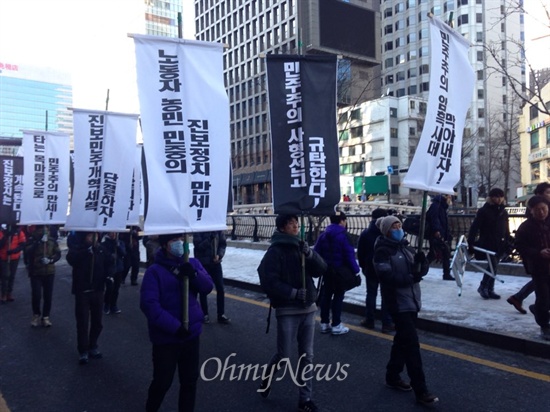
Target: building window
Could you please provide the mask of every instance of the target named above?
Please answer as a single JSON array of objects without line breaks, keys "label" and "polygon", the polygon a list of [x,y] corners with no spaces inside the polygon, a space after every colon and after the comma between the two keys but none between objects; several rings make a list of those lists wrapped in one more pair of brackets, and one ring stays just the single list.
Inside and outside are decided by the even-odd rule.
[{"label": "building window", "polygon": [[404,21],[402,20],[397,20],[399,21],[395,22],[395,29],[396,31],[401,30],[405,29],[404,28]]},{"label": "building window", "polygon": [[[550,146],[550,126],[546,127],[546,145],[549,146]],[[549,176],[550,178],[550,175],[548,175]]]},{"label": "building window", "polygon": [[408,68],[407,75],[408,73],[408,78],[412,78],[416,77],[417,69],[415,68],[410,68],[409,70]]},{"label": "building window", "polygon": [[390,156],[397,157],[398,155],[398,147],[396,147],[392,146],[391,148],[390,146]]},{"label": "building window", "polygon": [[425,114],[427,111],[427,104],[424,102],[420,102],[419,105],[419,111],[421,114]]},{"label": "building window", "polygon": [[484,108],[478,108],[478,118],[484,118]]},{"label": "building window", "polygon": [[397,109],[395,108],[390,107],[390,117],[393,118],[397,118]]},{"label": "building window", "polygon": [[483,74],[484,76],[483,70],[478,70],[477,73],[477,80],[483,80]]},{"label": "building window", "polygon": [[395,64],[397,65],[405,63],[405,55],[403,54],[398,54],[395,58]]},{"label": "building window", "polygon": [[397,138],[398,136],[398,129],[396,128],[390,128],[390,137],[393,138]]},{"label": "building window", "polygon": [[484,89],[478,89],[477,94],[478,99],[483,99],[484,97]]},{"label": "building window", "polygon": [[429,65],[425,64],[423,65],[421,65],[420,68],[419,73],[420,71],[420,75],[428,74],[429,72]]},{"label": "building window", "polygon": [[429,48],[426,46],[424,46],[419,49],[419,57],[425,57],[429,55]]},{"label": "building window", "polygon": [[481,51],[477,51],[477,61],[483,61],[483,52]]},{"label": "building window", "polygon": [[396,97],[400,97],[405,96],[405,89],[403,88],[396,90]]},{"label": "building window", "polygon": [[412,15],[406,18],[406,24],[408,28],[411,24],[412,25],[416,24],[416,19],[415,15]]},{"label": "building window", "polygon": [[417,93],[417,87],[416,85],[412,85],[408,87],[408,95],[413,95]]},{"label": "building window", "polygon": [[363,137],[363,127],[361,126],[360,126],[350,129],[350,132],[351,138]]},{"label": "building window", "polygon": [[414,60],[417,58],[417,54],[416,50],[412,50],[407,53],[407,61]]},{"label": "building window", "polygon": [[420,35],[418,37],[421,41],[421,39],[425,39],[429,38],[429,31],[426,27],[426,29],[421,29],[418,34]]},{"label": "building window", "polygon": [[[409,135],[412,136],[416,136],[416,129],[417,128],[411,127],[409,129]],[[413,103],[414,103],[414,101],[410,102]]]},{"label": "building window", "polygon": [[349,151],[348,155],[350,156],[354,156],[356,153],[356,148],[355,146],[351,146],[347,149],[349,149]]},{"label": "building window", "polygon": [[390,42],[386,42],[384,46],[384,50],[386,51],[393,50],[393,41],[388,41]]},{"label": "building window", "polygon": [[483,21],[483,17],[482,13],[476,13],[476,23],[482,23]]},{"label": "building window", "polygon": [[384,33],[385,35],[393,33],[393,25],[391,24],[384,26]]},{"label": "building window", "polygon": [[415,100],[410,100],[409,106],[410,104],[410,109],[414,110],[416,105],[416,104]]},{"label": "building window", "polygon": [[393,11],[392,8],[386,8],[384,11],[384,16],[385,18],[390,17],[393,15]]},{"label": "building window", "polygon": [[534,181],[538,181],[540,178],[540,162],[536,162],[531,164],[531,180]]},{"label": "building window", "polygon": [[394,76],[393,75],[390,75],[386,76],[385,80],[385,84],[393,84],[394,80]]},{"label": "building window", "polygon": [[429,91],[429,83],[427,82],[423,82],[421,85],[421,90],[422,92],[427,91]]},{"label": "building window", "polygon": [[531,151],[535,150],[539,148],[539,132],[538,130],[533,132],[530,135],[530,147]]},{"label": "building window", "polygon": [[468,24],[468,14],[464,14],[460,16],[458,16],[458,23],[457,21],[458,26],[465,25],[463,24]]},{"label": "building window", "polygon": [[395,5],[395,13],[403,12],[404,10],[404,5],[403,3],[399,3]]},{"label": "building window", "polygon": [[529,109],[530,116],[530,120],[531,120],[538,117],[538,106],[536,105],[531,105]]},{"label": "building window", "polygon": [[476,42],[483,42],[483,32],[477,32],[476,35]]},{"label": "building window", "polygon": [[397,48],[405,45],[405,39],[404,37],[400,37],[395,40],[395,47]]},{"label": "building window", "polygon": [[404,71],[399,71],[401,72],[397,72],[396,77],[396,81],[400,81],[405,80],[405,75]]},{"label": "building window", "polygon": [[393,58],[387,58],[385,61],[385,68],[389,68],[393,67]]},{"label": "building window", "polygon": [[507,97],[508,96],[504,95],[502,97],[502,102],[505,106],[507,103]]},{"label": "building window", "polygon": [[407,35],[407,44],[408,44],[412,42],[416,42],[417,38],[417,34],[415,33],[411,33]]},{"label": "building window", "polygon": [[341,130],[339,137],[339,141],[347,141],[349,138],[349,131],[347,130],[343,130],[342,132]]}]

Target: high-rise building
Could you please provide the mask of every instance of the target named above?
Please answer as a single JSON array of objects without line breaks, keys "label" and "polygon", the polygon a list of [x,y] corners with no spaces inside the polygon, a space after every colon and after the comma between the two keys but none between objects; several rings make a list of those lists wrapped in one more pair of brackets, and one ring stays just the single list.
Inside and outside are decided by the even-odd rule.
[{"label": "high-rise building", "polygon": [[145,6],[145,33],[149,35],[154,35],[172,37],[178,37],[178,13],[182,12],[182,0],[144,0]]},{"label": "high-rise building", "polygon": [[234,198],[236,203],[265,203],[271,201],[271,153],[269,133],[265,61],[262,56],[269,54],[335,54],[340,56],[338,77],[339,105],[344,106],[354,104],[380,96],[380,80],[376,71],[380,62],[380,50],[379,35],[380,28],[379,1],[373,0],[195,0],[195,20],[196,36],[198,40],[221,42],[227,44],[224,54],[224,74],[230,102],[231,140],[231,156],[234,176],[233,181]]},{"label": "high-rise building", "polygon": [[20,138],[24,135],[21,130],[43,130],[63,132],[71,134],[73,129],[72,113],[69,109],[72,105],[72,89],[70,75],[48,68],[41,68],[0,59],[0,138]]},{"label": "high-rise building", "polygon": [[472,44],[468,53],[471,65],[476,73],[476,81],[464,131],[463,158],[462,162],[463,178],[459,185],[459,200],[474,206],[478,198],[484,198],[491,187],[496,185],[509,190],[508,197],[514,198],[514,184],[519,182],[519,164],[509,165],[515,160],[512,151],[519,151],[517,132],[517,117],[520,99],[516,98],[509,76],[518,80],[515,86],[520,92],[525,83],[525,68],[521,46],[524,38],[523,15],[517,8],[517,1],[497,0],[405,0],[394,1],[382,0],[380,7],[382,18],[381,30],[382,40],[382,76],[383,90],[389,95],[399,97],[407,95],[427,98],[429,93],[430,52],[428,18],[428,12],[449,23]]}]

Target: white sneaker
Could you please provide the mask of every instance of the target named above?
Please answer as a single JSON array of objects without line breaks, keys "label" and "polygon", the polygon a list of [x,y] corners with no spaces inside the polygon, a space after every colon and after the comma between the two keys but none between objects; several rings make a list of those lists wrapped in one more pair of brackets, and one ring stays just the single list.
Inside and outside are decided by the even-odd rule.
[{"label": "white sneaker", "polygon": [[340,335],[345,334],[349,332],[349,328],[344,326],[342,323],[341,323],[336,326],[332,327],[332,332],[331,330],[332,335]]},{"label": "white sneaker", "polygon": [[42,325],[45,327],[51,327],[52,325],[51,321],[50,321],[49,317],[45,317],[43,318],[42,319]]},{"label": "white sneaker", "polygon": [[31,327],[36,327],[40,326],[41,322],[41,317],[42,316],[34,314],[31,323]]},{"label": "white sneaker", "polygon": [[329,333],[330,333],[332,329],[330,325],[330,323],[321,323],[320,325],[321,327],[320,332],[324,334]]}]

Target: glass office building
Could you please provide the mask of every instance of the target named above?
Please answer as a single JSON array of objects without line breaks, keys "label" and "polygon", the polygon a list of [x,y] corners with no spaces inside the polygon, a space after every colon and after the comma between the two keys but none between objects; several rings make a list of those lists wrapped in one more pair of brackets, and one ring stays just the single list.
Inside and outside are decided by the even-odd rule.
[{"label": "glass office building", "polygon": [[178,37],[178,12],[182,12],[182,0],[145,0],[145,29],[146,34],[153,35],[173,37]]},{"label": "glass office building", "polygon": [[48,68],[40,68],[27,65],[4,61],[0,58],[0,138],[22,138],[22,130],[43,130],[63,132],[71,134],[73,129],[72,113],[68,108],[72,106],[72,89],[70,75]]}]

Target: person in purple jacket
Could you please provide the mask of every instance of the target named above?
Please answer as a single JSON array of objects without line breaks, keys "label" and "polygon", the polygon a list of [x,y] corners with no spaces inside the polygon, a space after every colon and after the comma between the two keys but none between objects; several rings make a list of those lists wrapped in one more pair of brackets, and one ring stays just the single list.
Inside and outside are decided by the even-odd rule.
[{"label": "person in purple jacket", "polygon": [[[347,266],[355,274],[359,273],[360,269],[355,258],[355,251],[347,236],[347,225],[345,212],[337,212],[329,217],[331,223],[321,235],[315,245],[314,249],[325,261],[330,266],[336,267]],[[341,315],[345,291],[340,288],[330,277],[325,276],[321,289],[320,296],[321,320],[321,333],[330,333],[333,335],[341,335],[349,332],[349,328],[345,326],[341,323]],[[332,311],[332,324],[330,324],[330,315]]]},{"label": "person in purple jacket", "polygon": [[[168,390],[171,386],[177,366],[180,381],[179,398],[179,411],[193,411],[196,397],[196,383],[199,376],[199,337],[202,331],[203,314],[197,297],[199,293],[207,294],[213,290],[213,281],[197,259],[192,258],[185,262],[184,257],[184,244],[181,234],[159,235],[160,248],[156,252],[154,262],[145,272],[140,292],[140,307],[147,319],[150,339],[152,343],[153,379],[149,387],[145,411],[158,411]],[[189,322],[187,330],[183,325],[182,318],[183,281],[186,276],[189,280],[188,310]]]}]

